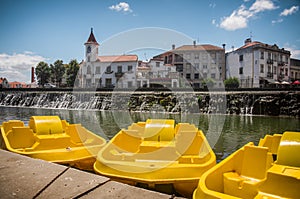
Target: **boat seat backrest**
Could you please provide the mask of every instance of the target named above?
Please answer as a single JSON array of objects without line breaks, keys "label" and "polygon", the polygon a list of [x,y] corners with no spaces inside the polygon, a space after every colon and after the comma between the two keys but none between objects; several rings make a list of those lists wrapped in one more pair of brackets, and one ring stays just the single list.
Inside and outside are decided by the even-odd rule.
[{"label": "boat seat backrest", "polygon": [[174,120],[166,120],[152,119],[148,119],[146,122],[144,134],[143,136],[145,141],[172,141],[174,138]]},{"label": "boat seat backrest", "polygon": [[70,135],[71,139],[74,143],[80,143],[84,142],[87,138],[86,131],[80,124],[72,124],[67,126],[66,127],[66,133]]},{"label": "boat seat backrest", "polygon": [[176,136],[176,149],[180,154],[185,155],[198,155],[203,144],[203,139],[198,131],[198,129],[193,125],[185,123],[182,123],[177,125],[178,126]]},{"label": "boat seat backrest", "polygon": [[[273,161],[272,154],[268,152],[268,148],[255,146],[246,145],[244,146],[243,157],[236,159],[234,164],[237,168],[233,167],[233,171],[225,172],[223,174],[224,193],[230,195],[238,197],[243,198],[247,195],[247,198],[253,198],[257,193],[257,186],[265,179],[267,171],[270,168]],[[242,164],[240,169],[239,166],[240,164]]]},{"label": "boat seat backrest", "polygon": [[33,128],[33,132],[39,135],[59,134],[64,133],[64,132],[61,120],[60,119],[58,116],[33,116],[30,118],[29,125],[32,130]]},{"label": "boat seat backrest", "polygon": [[272,158],[270,153],[268,153],[268,148],[264,147],[252,146],[245,146],[244,149],[244,154],[242,168],[241,172],[241,176],[244,176],[257,179],[261,179],[265,178],[267,169],[270,168],[272,162],[271,161]]},{"label": "boat seat backrest", "polygon": [[278,150],[276,164],[284,165],[289,166],[296,167],[300,167],[300,133],[298,132],[284,132],[282,136]]},{"label": "boat seat backrest", "polygon": [[15,149],[22,148],[28,148],[32,147],[35,142],[35,137],[32,131],[29,127],[13,127],[11,131],[10,130],[7,136],[8,139],[11,147]]},{"label": "boat seat backrest", "polygon": [[279,134],[274,134],[273,136],[270,135],[266,135],[264,139],[260,139],[259,146],[267,147],[271,153],[276,155],[277,153],[281,138],[281,135]]},{"label": "boat seat backrest", "polygon": [[24,123],[22,121],[18,120],[10,120],[7,122],[3,122],[3,123],[2,125],[5,132],[6,133],[8,133],[8,131],[12,130],[13,127],[23,127],[24,125]]}]

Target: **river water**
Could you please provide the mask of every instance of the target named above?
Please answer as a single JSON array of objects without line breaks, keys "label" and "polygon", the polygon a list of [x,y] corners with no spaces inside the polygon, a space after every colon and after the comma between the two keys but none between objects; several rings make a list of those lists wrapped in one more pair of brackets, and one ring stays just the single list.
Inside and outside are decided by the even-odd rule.
[{"label": "river water", "polygon": [[11,107],[0,107],[0,125],[3,121],[12,120],[22,120],[27,126],[30,116],[38,115],[57,115],[71,123],[80,123],[85,127],[95,133],[109,140],[122,128],[126,128],[133,122],[144,121],[149,118],[175,119],[176,123],[181,122],[186,122],[194,124],[205,133],[210,144],[217,155],[217,159],[220,160],[227,156],[247,143],[252,142],[258,144],[260,138],[263,138],[267,134],[282,133],[285,131],[300,131],[300,118],[286,117],[255,116],[247,115],[214,115],[192,114],[143,113],[139,112],[109,111],[72,110],[50,109]]}]

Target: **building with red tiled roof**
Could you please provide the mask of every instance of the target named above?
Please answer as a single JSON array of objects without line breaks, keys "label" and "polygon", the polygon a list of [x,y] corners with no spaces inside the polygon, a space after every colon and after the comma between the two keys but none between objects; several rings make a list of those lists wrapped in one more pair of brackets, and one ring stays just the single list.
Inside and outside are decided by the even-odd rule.
[{"label": "building with red tiled roof", "polygon": [[104,88],[102,87],[110,88],[115,87],[122,88],[126,88],[135,87],[136,83],[135,71],[138,64],[138,55],[117,55],[99,56],[98,54],[99,44],[96,39],[93,33],[93,29],[91,29],[90,35],[86,43],[84,43],[85,47],[85,60],[80,63],[79,76],[79,87],[86,88],[92,87],[99,88]]},{"label": "building with red tiled roof", "polygon": [[172,45],[172,49],[166,52],[156,56],[153,58],[160,58],[164,60],[164,64],[170,64],[175,66],[177,72],[189,82],[193,87],[197,88],[202,87],[201,82],[206,79],[211,79],[215,82],[215,86],[218,87],[223,85],[223,81],[225,78],[225,49],[220,47],[208,44],[198,45],[194,41],[193,45],[185,45],[175,48],[175,45]]},{"label": "building with red tiled roof", "polygon": [[283,48],[280,49],[276,44],[271,45],[256,41],[253,41],[249,38],[245,40],[244,45],[235,50],[226,54],[226,62],[227,72],[228,77],[237,77],[240,82],[240,87],[262,87],[271,86],[277,82],[286,81],[290,81],[290,51],[288,51]]},{"label": "building with red tiled roof", "polygon": [[0,88],[9,88],[9,84],[7,79],[2,77],[0,79]]},{"label": "building with red tiled roof", "polygon": [[22,82],[19,82],[15,81],[13,82],[9,82],[9,87],[12,88],[28,88],[29,87],[26,83]]}]

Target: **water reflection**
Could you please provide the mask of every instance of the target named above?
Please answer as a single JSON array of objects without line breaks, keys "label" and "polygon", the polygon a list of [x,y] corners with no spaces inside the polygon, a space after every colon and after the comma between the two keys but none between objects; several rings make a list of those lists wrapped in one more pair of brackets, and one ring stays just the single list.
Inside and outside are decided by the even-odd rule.
[{"label": "water reflection", "polygon": [[122,128],[126,128],[133,122],[144,121],[150,118],[154,119],[157,118],[174,119],[176,123],[183,122],[193,123],[206,134],[208,140],[216,153],[217,153],[219,160],[251,141],[257,144],[260,138],[264,137],[265,134],[283,133],[285,131],[300,131],[300,122],[298,118],[284,117],[252,116],[218,115],[182,114],[156,113],[143,113],[135,112],[131,113],[119,111],[99,111],[77,110],[40,109],[30,108],[4,107],[0,107],[1,114],[0,117],[0,123],[9,120],[18,119],[24,121],[27,125],[31,115],[57,115],[71,123],[80,123],[88,129],[101,136],[109,140]]}]

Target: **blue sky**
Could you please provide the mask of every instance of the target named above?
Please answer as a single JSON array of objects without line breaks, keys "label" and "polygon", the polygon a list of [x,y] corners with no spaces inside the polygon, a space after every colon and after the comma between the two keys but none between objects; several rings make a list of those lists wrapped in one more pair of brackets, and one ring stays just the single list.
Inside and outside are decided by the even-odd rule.
[{"label": "blue sky", "polygon": [[[292,57],[300,59],[300,28],[299,24],[300,14],[299,8],[300,4],[299,0],[198,0],[120,0],[32,0],[0,0],[0,76],[7,77],[9,81],[30,81],[30,68],[40,61],[51,63],[58,59],[62,59],[67,64],[71,59],[84,60],[84,45],[90,33],[90,28],[93,27],[95,36],[100,46],[99,52],[101,56],[106,53],[116,54],[120,53],[119,45],[112,47],[109,51],[103,48],[108,46],[110,40],[123,33],[133,32],[146,41],[151,42],[157,38],[150,34],[141,34],[133,30],[154,27],[184,35],[188,40],[175,41],[177,37],[165,36],[158,41],[168,40],[167,44],[174,43],[177,46],[191,43],[182,43],[196,40],[198,44],[213,44],[221,47],[225,42],[227,51],[231,50],[232,46],[236,48],[242,46],[245,39],[251,36],[253,40],[269,44],[276,44],[280,47],[291,51]],[[140,51],[129,50],[122,53],[134,52],[139,55],[140,59],[151,58],[156,51],[149,50],[144,52]],[[120,41],[120,46],[139,41],[132,37],[124,43]],[[165,44],[162,49],[169,50]]]}]

